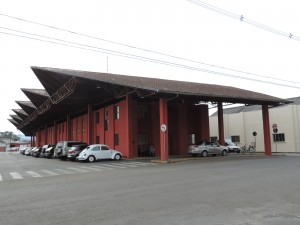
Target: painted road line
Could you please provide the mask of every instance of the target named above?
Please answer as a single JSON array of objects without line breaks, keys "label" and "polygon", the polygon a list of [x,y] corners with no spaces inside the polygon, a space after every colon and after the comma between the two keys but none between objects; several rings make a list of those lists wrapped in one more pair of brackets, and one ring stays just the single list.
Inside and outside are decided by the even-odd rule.
[{"label": "painted road line", "polygon": [[67,169],[68,169],[80,172],[89,172],[86,170],[73,167],[67,167]]},{"label": "painted road line", "polygon": [[33,177],[35,178],[40,177],[41,177],[43,176],[33,171],[24,171]]},{"label": "painted road line", "polygon": [[2,175],[0,173],[0,182],[3,181]]},{"label": "painted road line", "polygon": [[57,173],[47,170],[39,170],[42,172],[52,176],[59,175]]},{"label": "painted road line", "polygon": [[102,169],[98,168],[91,167],[85,166],[80,166],[79,168],[91,170],[98,171],[104,171]]},{"label": "painted road line", "polygon": [[116,168],[113,168],[105,167],[101,166],[94,165],[92,166],[91,167],[103,169],[109,170],[113,170]]},{"label": "painted road line", "polygon": [[156,163],[141,162],[125,162],[127,163],[140,166],[157,165]]},{"label": "painted road line", "polygon": [[124,166],[129,167],[139,167],[139,165],[134,165],[127,163],[113,163],[112,165]]},{"label": "painted road line", "polygon": [[117,165],[115,166],[111,164],[102,164],[101,162],[101,166],[109,167],[116,168],[124,168],[122,169],[126,168],[128,167],[118,166]]},{"label": "painted road line", "polygon": [[72,174],[74,173],[67,170],[61,169],[55,169],[55,170],[60,172],[64,174]]},{"label": "painted road line", "polygon": [[9,173],[13,179],[24,179],[23,176],[22,177],[19,173],[15,172],[11,172]]}]

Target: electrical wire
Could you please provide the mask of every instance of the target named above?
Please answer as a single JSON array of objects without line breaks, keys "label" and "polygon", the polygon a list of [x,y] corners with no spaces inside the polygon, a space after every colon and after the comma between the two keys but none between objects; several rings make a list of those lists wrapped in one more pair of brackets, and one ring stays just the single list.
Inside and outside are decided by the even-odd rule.
[{"label": "electrical wire", "polygon": [[[264,83],[292,88],[300,89],[300,87],[298,86],[283,84],[281,84],[269,81],[264,81],[252,78],[249,78],[231,74],[215,71],[200,68],[177,63],[150,58],[131,54],[121,52],[102,48],[97,47],[89,45],[86,45],[74,42],[71,42],[60,39],[39,35],[34,34],[5,28],[5,29],[24,34],[26,35],[37,36],[38,38],[21,35],[10,33],[4,32],[0,32],[2,34],[23,38],[54,44],[86,50],[103,53],[116,56],[134,59],[137,60],[155,63],[185,69],[203,72],[221,76],[229,77],[246,80],[257,82]],[[49,40],[47,40],[40,38],[45,38]],[[2,26],[1,29],[4,29]]]},{"label": "electrical wire", "polygon": [[256,27],[270,32],[275,34],[290,38],[291,39],[298,41],[300,41],[300,37],[296,36],[291,33],[284,32],[260,23],[254,21],[246,18],[242,15],[235,14],[217,7],[211,5],[207,3],[203,2],[199,0],[186,0],[186,1],[202,7],[210,10],[228,17],[239,20],[242,22],[244,22]]},{"label": "electrical wire", "polygon": [[[282,81],[290,83],[298,83],[294,81],[277,78],[276,79],[270,76],[261,75],[234,69],[232,69],[224,67],[206,63],[189,59],[159,52],[147,49],[134,46],[122,43],[109,40],[89,35],[76,32],[70,30],[64,29],[49,25],[44,24],[29,20],[0,13],[0,16],[2,16],[17,20],[23,22],[29,23],[48,28],[73,34],[74,35],[76,35],[93,39],[103,41],[109,43],[126,47],[142,51],[149,53],[156,54],[163,56],[169,57],[171,58],[185,61],[203,65],[211,67],[230,71],[258,77],[263,78],[275,80]],[[235,18],[239,16],[221,9],[218,10],[220,10],[225,14]],[[219,9],[215,7],[207,4],[203,5],[209,9],[215,10]],[[193,2],[196,0],[187,0]],[[6,29],[8,28],[4,28],[2,29]]]}]

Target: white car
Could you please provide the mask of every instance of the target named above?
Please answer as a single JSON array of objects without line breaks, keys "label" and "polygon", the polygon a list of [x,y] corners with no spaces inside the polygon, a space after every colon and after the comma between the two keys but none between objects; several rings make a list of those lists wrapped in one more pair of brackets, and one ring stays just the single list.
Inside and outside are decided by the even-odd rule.
[{"label": "white car", "polygon": [[224,146],[222,146],[215,142],[211,142],[205,141],[197,145],[189,145],[188,150],[188,154],[190,154],[193,156],[197,156],[199,155],[205,157],[209,155],[218,155],[227,156],[228,152],[228,148]]},{"label": "white car", "polygon": [[229,139],[225,139],[225,145],[228,149],[230,153],[231,152],[240,153],[241,152],[241,148],[234,143]]},{"label": "white car", "polygon": [[121,152],[111,149],[106,145],[100,144],[93,144],[95,145],[90,145],[85,148],[79,155],[77,159],[80,161],[84,161],[93,162],[97,160],[104,159],[112,159],[119,160],[123,157],[122,156]]}]

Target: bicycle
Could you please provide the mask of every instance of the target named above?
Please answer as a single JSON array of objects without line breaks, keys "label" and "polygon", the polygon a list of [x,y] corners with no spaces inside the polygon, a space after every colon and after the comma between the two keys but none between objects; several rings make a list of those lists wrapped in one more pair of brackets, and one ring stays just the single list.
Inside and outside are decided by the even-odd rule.
[{"label": "bicycle", "polygon": [[248,153],[252,153],[256,152],[256,147],[253,145],[249,145],[247,149],[246,145],[245,145],[241,147],[241,153],[243,154]]}]

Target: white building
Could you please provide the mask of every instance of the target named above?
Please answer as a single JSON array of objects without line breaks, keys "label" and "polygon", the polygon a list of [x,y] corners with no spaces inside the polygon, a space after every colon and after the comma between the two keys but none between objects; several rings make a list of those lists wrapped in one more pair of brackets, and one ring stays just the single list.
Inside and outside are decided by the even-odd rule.
[{"label": "white building", "polygon": [[[263,132],[262,113],[261,106],[254,105],[252,106],[245,106],[223,109],[224,129],[224,135],[225,139],[230,139],[239,145],[249,145],[254,141],[256,144],[256,151],[260,152],[264,152],[264,141]],[[296,152],[300,153],[300,97],[288,99],[295,103],[269,109],[270,129],[272,137],[271,136],[272,152]],[[211,139],[218,139],[218,113],[216,112],[210,116],[210,133]],[[276,134],[273,132],[272,125],[277,124],[278,131]],[[258,135],[253,136],[254,131]]]}]

